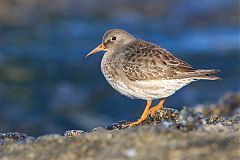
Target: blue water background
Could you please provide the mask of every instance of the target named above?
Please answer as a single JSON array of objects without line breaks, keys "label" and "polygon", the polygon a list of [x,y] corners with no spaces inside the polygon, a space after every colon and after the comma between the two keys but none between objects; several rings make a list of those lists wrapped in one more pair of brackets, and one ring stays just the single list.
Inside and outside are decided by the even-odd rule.
[{"label": "blue water background", "polygon": [[157,44],[167,49],[180,58],[186,61],[196,68],[207,69],[219,69],[223,71],[218,75],[224,79],[220,81],[203,81],[195,82],[179,91],[167,99],[165,106],[180,109],[184,106],[193,106],[198,104],[215,102],[227,92],[237,92],[240,88],[240,41],[238,0],[212,0],[192,1],[188,0],[176,1],[124,1],[119,2],[107,1],[94,1],[58,0],[55,4],[51,2],[32,4],[20,4],[9,1],[0,14],[0,104],[1,108],[0,119],[0,132],[10,132],[14,131],[23,132],[35,136],[48,133],[61,133],[69,129],[77,129],[88,130],[98,126],[104,126],[123,119],[128,120],[136,120],[141,114],[145,106],[145,100],[133,100],[119,94],[108,85],[100,70],[100,63],[103,53],[98,54],[84,61],[82,57],[99,44],[105,31],[112,28],[118,28],[125,29],[137,37]]}]

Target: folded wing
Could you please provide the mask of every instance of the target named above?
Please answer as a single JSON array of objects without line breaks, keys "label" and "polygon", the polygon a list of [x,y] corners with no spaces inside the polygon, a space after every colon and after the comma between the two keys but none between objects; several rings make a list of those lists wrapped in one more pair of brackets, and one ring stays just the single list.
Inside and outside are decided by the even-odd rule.
[{"label": "folded wing", "polygon": [[156,80],[177,79],[189,78],[198,79],[204,79],[215,80],[221,78],[210,75],[211,74],[219,72],[219,70],[199,70],[192,68],[192,66],[180,59],[179,59],[166,50],[154,44],[143,41],[138,40],[130,44],[126,49],[125,47],[124,59],[122,62],[122,70],[125,75],[129,80],[134,81]]}]

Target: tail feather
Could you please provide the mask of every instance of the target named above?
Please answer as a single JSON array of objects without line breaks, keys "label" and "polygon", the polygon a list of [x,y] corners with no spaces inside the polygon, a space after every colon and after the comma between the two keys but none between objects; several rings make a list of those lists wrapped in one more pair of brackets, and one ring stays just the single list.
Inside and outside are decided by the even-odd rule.
[{"label": "tail feather", "polygon": [[211,69],[209,70],[196,70],[196,72],[204,74],[215,74],[221,71],[217,69]]},{"label": "tail feather", "polygon": [[215,74],[221,71],[216,69],[212,69],[210,70],[196,70],[194,74],[194,77],[192,78],[197,79],[214,80],[221,80],[221,78],[216,76],[211,75],[211,74]]}]

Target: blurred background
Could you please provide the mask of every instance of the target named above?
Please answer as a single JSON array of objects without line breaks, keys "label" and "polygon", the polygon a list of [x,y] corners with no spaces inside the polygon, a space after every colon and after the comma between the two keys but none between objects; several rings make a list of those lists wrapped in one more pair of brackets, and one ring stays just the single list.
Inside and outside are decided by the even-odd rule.
[{"label": "blurred background", "polygon": [[185,0],[137,0],[123,0],[119,1],[99,0],[0,0],[0,125],[0,132],[23,132],[30,135],[37,136],[49,133],[58,133],[62,134],[65,130],[74,129],[88,130],[98,126],[107,125],[120,120],[136,120],[142,114],[146,102],[142,100],[132,100],[119,94],[108,85],[100,70],[100,62],[103,55],[102,52],[83,61],[83,56],[99,44],[105,31],[112,28],[120,28],[125,29],[137,37],[157,44],[167,49],[180,58],[191,64],[196,68],[207,69],[217,68],[223,71],[219,74],[223,81],[199,81],[185,87],[167,99],[165,106],[180,109],[184,106],[192,106],[202,103],[214,103],[227,92],[237,92],[240,88],[240,26],[239,0],[203,0],[199,1]]}]

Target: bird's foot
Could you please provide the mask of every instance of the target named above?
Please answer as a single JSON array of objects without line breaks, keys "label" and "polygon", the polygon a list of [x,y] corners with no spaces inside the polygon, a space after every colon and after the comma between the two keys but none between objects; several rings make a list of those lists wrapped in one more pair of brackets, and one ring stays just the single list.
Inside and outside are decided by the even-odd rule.
[{"label": "bird's foot", "polygon": [[134,127],[132,126],[138,125],[146,119],[147,117],[143,118],[138,119],[138,121],[130,123],[129,126],[129,128]]},{"label": "bird's foot", "polygon": [[167,98],[164,98],[159,102],[160,103],[155,106],[151,108],[147,111],[147,115],[152,115],[158,110],[163,108],[163,104],[166,99]]},{"label": "bird's foot", "polygon": [[161,109],[163,108],[154,107],[152,109],[151,107],[148,111],[148,115],[155,115],[153,114],[157,111],[155,110]]}]

